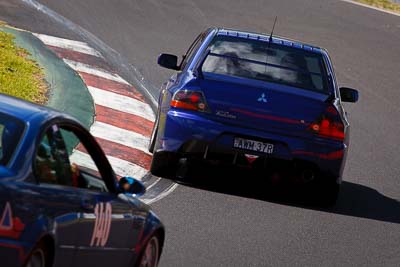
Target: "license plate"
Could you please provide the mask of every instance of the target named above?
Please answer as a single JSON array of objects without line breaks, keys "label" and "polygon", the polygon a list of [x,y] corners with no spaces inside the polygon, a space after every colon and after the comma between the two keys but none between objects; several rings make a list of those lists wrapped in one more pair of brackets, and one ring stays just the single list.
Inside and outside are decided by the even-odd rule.
[{"label": "license plate", "polygon": [[268,154],[272,154],[273,153],[274,145],[272,144],[256,141],[247,139],[239,138],[235,138],[234,141],[233,147],[239,149],[241,149],[253,151],[260,152]]}]

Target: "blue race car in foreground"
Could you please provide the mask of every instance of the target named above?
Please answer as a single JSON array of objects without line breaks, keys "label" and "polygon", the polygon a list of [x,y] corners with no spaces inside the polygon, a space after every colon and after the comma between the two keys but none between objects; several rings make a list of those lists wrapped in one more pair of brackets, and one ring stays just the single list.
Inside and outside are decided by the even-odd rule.
[{"label": "blue race car in foreground", "polygon": [[145,193],[145,188],[141,182],[129,177],[123,177],[118,182],[112,168],[102,150],[90,133],[77,121],[56,111],[52,110],[0,94],[0,267],[14,266],[45,267],[54,266],[156,266],[162,251],[165,230],[162,224],[150,208],[135,197]]},{"label": "blue race car in foreground", "polygon": [[283,184],[316,184],[320,195],[319,202],[325,205],[333,205],[337,198],[349,142],[349,123],[341,102],[356,102],[358,98],[358,91],[348,88],[338,88],[335,75],[331,61],[326,50],[309,45],[282,38],[240,31],[211,28],[200,34],[184,56],[182,62],[178,65],[176,56],[168,54],[159,55],[158,64],[164,67],[179,71],[164,84],[160,94],[158,114],[149,148],[153,155],[151,171],[154,175],[165,177],[173,177],[180,165],[190,162],[210,162],[221,165],[250,167],[269,180]]}]

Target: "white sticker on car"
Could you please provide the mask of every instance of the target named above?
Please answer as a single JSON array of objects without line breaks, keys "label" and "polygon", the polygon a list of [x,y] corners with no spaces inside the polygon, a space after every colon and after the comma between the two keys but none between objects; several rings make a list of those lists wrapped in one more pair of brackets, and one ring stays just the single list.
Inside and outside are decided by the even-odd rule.
[{"label": "white sticker on car", "polygon": [[91,241],[90,246],[99,246],[104,247],[106,244],[108,240],[111,226],[112,216],[112,208],[111,204],[107,202],[108,203],[100,203],[96,204],[95,209],[95,223],[94,227]]},{"label": "white sticker on car", "polygon": [[7,201],[2,215],[0,221],[0,230],[11,230],[13,227],[13,217],[10,203],[8,202]]}]

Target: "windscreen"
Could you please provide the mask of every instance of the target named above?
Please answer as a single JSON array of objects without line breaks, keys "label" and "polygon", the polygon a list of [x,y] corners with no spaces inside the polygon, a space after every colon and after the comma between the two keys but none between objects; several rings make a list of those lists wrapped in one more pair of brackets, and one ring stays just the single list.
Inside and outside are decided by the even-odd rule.
[{"label": "windscreen", "polygon": [[0,165],[6,166],[14,153],[23,133],[24,129],[24,123],[21,121],[15,118],[2,113],[0,113]]},{"label": "windscreen", "polygon": [[202,73],[212,73],[232,76],[253,79],[282,84],[322,93],[328,93],[324,64],[322,55],[296,48],[271,43],[270,46],[265,41],[227,36],[216,36],[209,47],[209,52],[203,64],[202,69]]}]

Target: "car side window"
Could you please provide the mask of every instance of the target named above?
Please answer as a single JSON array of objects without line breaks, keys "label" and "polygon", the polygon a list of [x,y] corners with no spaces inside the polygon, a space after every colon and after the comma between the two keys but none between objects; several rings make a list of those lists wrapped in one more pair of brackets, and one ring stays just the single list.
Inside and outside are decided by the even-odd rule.
[{"label": "car side window", "polygon": [[68,129],[61,128],[60,131],[66,145],[69,160],[72,173],[72,182],[75,187],[85,188],[90,190],[104,192],[108,192],[107,186],[105,184],[97,167],[93,158],[88,152],[84,142],[72,131]]},{"label": "car side window", "polygon": [[93,159],[87,151],[85,145],[73,131],[53,126],[48,131],[42,139],[38,149],[35,161],[35,173],[41,183],[49,183],[87,189],[102,192],[109,192]]},{"label": "car side window", "polygon": [[182,70],[186,67],[187,63],[191,61],[193,57],[196,53],[201,45],[204,39],[205,34],[203,33],[199,35],[191,45],[185,55],[181,64],[181,70]]},{"label": "car side window", "polygon": [[46,131],[39,144],[35,158],[35,174],[41,183],[57,184],[59,185],[72,186],[72,181],[71,177],[72,173],[65,144],[59,131],[55,130],[55,127],[52,127]]}]

